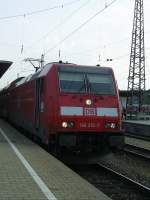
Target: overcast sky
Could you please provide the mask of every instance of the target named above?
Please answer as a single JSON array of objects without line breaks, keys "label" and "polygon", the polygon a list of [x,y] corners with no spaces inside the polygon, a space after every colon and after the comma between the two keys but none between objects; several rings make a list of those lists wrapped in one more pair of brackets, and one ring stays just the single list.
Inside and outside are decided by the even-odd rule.
[{"label": "overcast sky", "polygon": [[[99,63],[103,66],[109,66],[113,68],[115,73],[119,88],[122,89],[127,89],[127,80],[129,68],[130,53],[133,21],[134,9],[135,0],[117,0],[110,6],[106,7],[114,0],[20,0],[7,0],[3,1],[1,0],[0,13],[0,60],[9,60],[15,62],[0,81],[0,87],[4,87],[8,83],[15,79],[18,76],[25,76],[34,72],[34,68],[30,64],[23,61],[26,58],[40,58],[41,54],[45,53],[45,63],[59,60],[59,48],[60,50],[60,59],[65,62],[67,61],[73,63],[85,65],[95,65]],[[146,89],[150,88],[150,35],[150,28],[149,24],[150,12],[150,0],[144,0],[145,35],[146,76]],[[100,13],[94,17],[87,23],[88,20],[98,12]],[[108,62],[105,60],[110,58],[114,61]]]}]

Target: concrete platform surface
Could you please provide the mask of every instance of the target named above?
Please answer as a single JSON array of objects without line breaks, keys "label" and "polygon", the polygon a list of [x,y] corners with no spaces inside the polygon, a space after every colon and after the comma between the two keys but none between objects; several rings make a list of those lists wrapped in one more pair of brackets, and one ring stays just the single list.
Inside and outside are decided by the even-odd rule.
[{"label": "concrete platform surface", "polygon": [[150,139],[150,120],[126,120],[124,121],[123,122],[123,126],[126,133],[129,134],[127,133],[140,137]]},{"label": "concrete platform surface", "polygon": [[47,200],[45,199],[54,200],[111,200],[107,196],[93,186],[59,161],[41,148],[22,135],[16,130],[7,123],[0,119],[0,200]]},{"label": "concrete platform surface", "polygon": [[128,137],[126,135],[125,139],[125,143],[131,145],[141,148],[148,150],[150,150],[150,141],[145,141],[140,139]]},{"label": "concrete platform surface", "polygon": [[150,125],[150,120],[125,120],[122,122],[126,123],[137,124],[146,125]]}]

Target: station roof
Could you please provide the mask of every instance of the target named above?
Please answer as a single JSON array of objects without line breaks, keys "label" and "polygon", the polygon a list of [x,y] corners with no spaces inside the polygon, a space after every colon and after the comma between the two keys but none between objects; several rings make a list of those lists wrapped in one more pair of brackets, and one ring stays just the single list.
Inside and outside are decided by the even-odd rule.
[{"label": "station roof", "polygon": [[0,79],[2,76],[12,64],[14,62],[8,61],[4,61],[0,60]]}]

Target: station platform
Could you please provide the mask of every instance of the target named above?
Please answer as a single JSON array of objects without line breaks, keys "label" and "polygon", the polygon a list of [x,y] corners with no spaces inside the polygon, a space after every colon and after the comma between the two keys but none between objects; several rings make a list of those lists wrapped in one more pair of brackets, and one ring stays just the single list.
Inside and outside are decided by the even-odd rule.
[{"label": "station platform", "polygon": [[145,141],[140,139],[128,137],[126,135],[125,140],[125,144],[127,144],[137,147],[148,150],[150,151],[150,142],[149,141]]},{"label": "station platform", "polygon": [[128,123],[135,124],[148,125],[150,126],[150,120],[124,120],[123,123]]},{"label": "station platform", "polygon": [[123,123],[123,127],[125,131],[125,133],[129,133],[139,136],[147,137],[150,141],[150,120],[124,120]]},{"label": "station platform", "polygon": [[65,200],[109,200],[111,199],[97,189],[70,169],[61,162],[52,156],[47,152],[21,134],[7,123],[0,119],[0,200]]}]

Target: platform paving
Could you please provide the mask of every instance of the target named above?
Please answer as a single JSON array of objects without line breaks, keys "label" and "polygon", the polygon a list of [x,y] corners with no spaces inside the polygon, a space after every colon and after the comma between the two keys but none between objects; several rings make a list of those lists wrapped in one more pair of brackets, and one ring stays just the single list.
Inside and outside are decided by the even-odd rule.
[{"label": "platform paving", "polygon": [[38,200],[42,200],[46,199],[43,194],[39,189],[34,181],[25,168],[20,161],[16,156],[9,145],[1,134],[0,135],[0,200],[15,200],[27,199]]},{"label": "platform paving", "polygon": [[[66,166],[40,147],[32,142],[7,123],[0,119],[0,200],[44,200],[48,198],[41,189],[39,185],[35,181],[32,177],[38,175],[48,189],[54,196],[49,200],[111,200],[107,196],[97,189]],[[29,172],[14,151],[10,145],[6,140],[2,134],[4,132],[11,142],[32,168],[36,174],[30,173]]]},{"label": "platform paving", "polygon": [[150,125],[150,120],[124,120],[124,123],[139,124],[144,125]]},{"label": "platform paving", "polygon": [[150,150],[150,141],[145,141],[140,139],[129,137],[126,136],[125,139],[125,143],[131,145],[141,148],[148,150]]}]

